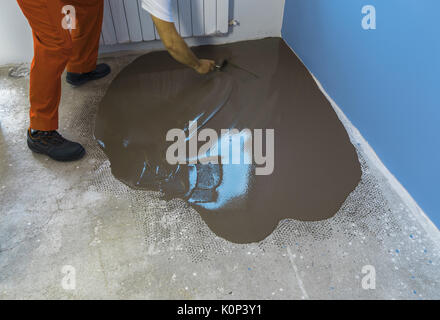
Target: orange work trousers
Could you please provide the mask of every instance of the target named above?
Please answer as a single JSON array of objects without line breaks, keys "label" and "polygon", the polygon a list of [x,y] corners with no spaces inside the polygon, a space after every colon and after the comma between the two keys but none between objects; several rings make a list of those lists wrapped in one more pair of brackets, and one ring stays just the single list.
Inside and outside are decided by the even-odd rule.
[{"label": "orange work trousers", "polygon": [[[86,73],[94,70],[96,66],[103,15],[103,0],[17,0],[33,31],[34,53],[30,74],[30,127],[35,130],[49,131],[58,129],[58,111],[61,95],[61,76],[67,65],[67,71],[77,73]],[[63,20],[65,16],[62,12],[62,8],[67,5],[75,7],[76,28],[70,31],[63,28]]]}]

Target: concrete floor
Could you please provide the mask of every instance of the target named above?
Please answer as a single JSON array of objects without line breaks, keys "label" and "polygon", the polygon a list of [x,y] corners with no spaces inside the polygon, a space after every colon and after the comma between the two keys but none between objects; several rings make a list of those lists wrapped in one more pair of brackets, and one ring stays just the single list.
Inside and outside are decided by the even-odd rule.
[{"label": "concrete floor", "polygon": [[[111,175],[108,161],[93,139],[93,125],[98,104],[112,78],[137,55],[131,54],[111,55],[101,59],[111,65],[114,71],[111,77],[75,89],[64,83],[60,115],[60,133],[87,146],[88,155],[82,161],[68,164],[55,162],[44,156],[31,154],[24,142],[28,121],[28,79],[8,77],[9,66],[0,68],[0,299],[100,299],[104,298],[133,299],[440,299],[440,233],[415,206],[408,201],[384,173],[380,163],[368,151],[368,146],[345,119],[340,115],[359,153],[363,170],[362,181],[333,219],[315,223],[284,220],[272,235],[260,244],[236,245],[215,236],[203,222],[197,213],[180,200],[162,201],[159,193],[130,190]],[[363,268],[367,265],[374,266],[376,273],[376,289],[367,290],[362,288]],[[76,290],[67,290],[62,287],[64,265],[76,269]]]}]

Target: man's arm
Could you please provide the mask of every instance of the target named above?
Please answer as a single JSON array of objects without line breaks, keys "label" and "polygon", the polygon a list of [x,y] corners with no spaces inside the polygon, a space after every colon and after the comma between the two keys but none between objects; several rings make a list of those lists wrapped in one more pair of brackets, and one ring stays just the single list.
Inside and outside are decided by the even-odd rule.
[{"label": "man's arm", "polygon": [[158,18],[152,15],[152,18],[161,39],[164,45],[168,51],[173,57],[175,59],[181,63],[186,65],[192,68],[196,71],[201,74],[205,74],[210,72],[214,70],[215,66],[214,60],[198,59],[178,33],[175,27],[174,23],[165,21]]}]

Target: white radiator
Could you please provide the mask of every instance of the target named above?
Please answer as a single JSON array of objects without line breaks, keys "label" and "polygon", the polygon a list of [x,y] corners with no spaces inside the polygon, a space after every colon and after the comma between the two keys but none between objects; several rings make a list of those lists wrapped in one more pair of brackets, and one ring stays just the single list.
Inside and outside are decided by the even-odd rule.
[{"label": "white radiator", "polygon": [[[104,18],[101,39],[101,45],[109,45],[121,43],[148,41],[159,39],[159,36],[147,11],[143,10],[141,4],[141,0],[104,0]],[[229,0],[172,0],[174,5],[174,10],[176,28],[183,37],[205,36],[228,33]]]}]

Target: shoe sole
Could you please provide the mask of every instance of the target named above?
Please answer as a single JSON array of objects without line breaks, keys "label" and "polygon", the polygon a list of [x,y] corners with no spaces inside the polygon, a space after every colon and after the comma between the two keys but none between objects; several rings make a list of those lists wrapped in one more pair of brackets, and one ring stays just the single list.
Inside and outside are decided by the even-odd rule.
[{"label": "shoe sole", "polygon": [[91,81],[93,81],[101,79],[105,77],[111,73],[111,70],[97,78],[91,78],[85,79],[79,82],[74,82],[66,78],[66,82],[74,87],[79,87]]},{"label": "shoe sole", "polygon": [[79,87],[85,84],[90,81],[92,80],[88,79],[87,79],[80,82],[72,82],[66,79],[66,82],[72,86],[75,87]]},{"label": "shoe sole", "polygon": [[69,158],[60,158],[51,156],[46,152],[34,147],[28,142],[27,142],[29,149],[33,152],[38,154],[42,154],[47,156],[56,161],[63,162],[70,162],[79,160],[83,158],[86,152],[85,153],[85,149],[81,149],[83,150],[78,154],[73,157]]}]

